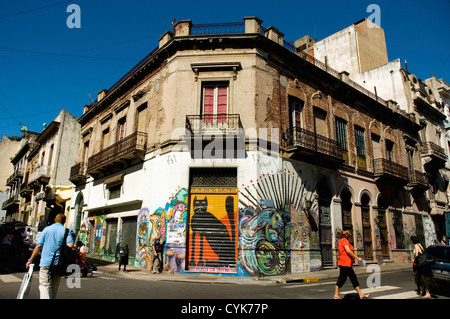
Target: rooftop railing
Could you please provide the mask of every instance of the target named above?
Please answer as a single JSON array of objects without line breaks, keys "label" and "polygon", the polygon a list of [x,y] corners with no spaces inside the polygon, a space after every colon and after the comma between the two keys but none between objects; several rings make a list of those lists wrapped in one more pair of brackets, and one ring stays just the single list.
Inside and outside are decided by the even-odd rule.
[{"label": "rooftop railing", "polygon": [[229,34],[238,34],[245,33],[245,22],[235,22],[233,23],[223,23],[201,24],[197,24],[193,25],[191,31],[191,35],[198,35]]}]

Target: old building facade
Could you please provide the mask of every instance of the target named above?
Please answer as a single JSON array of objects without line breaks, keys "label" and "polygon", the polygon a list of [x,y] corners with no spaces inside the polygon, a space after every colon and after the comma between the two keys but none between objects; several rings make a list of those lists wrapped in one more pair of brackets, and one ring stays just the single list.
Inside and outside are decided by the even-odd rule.
[{"label": "old building facade", "polygon": [[409,236],[416,227],[416,216],[425,216],[424,191],[430,186],[420,168],[421,154],[419,135],[420,126],[415,116],[396,107],[394,102],[380,99],[350,80],[347,72],[338,72],[284,40],[283,33],[273,27],[263,28],[261,19],[247,16],[242,23],[195,25],[189,20],[176,21],[172,30],[161,35],[160,45],[108,90],[102,90],[94,103],[87,105],[78,121],[81,126],[81,141],[76,165],[71,167],[70,180],[75,184],[69,223],[90,254],[97,257],[114,260],[120,247],[128,246],[132,264],[150,269],[152,240],[160,233],[164,241],[164,272],[229,274],[240,276],[274,275],[283,273],[317,271],[325,267],[335,267],[337,262],[337,241],[342,230],[352,230],[356,252],[370,262],[396,261],[401,263],[410,259]]},{"label": "old building facade", "polygon": [[[329,66],[341,72],[347,70],[350,79],[363,87],[378,99],[389,101],[399,110],[414,115],[421,128],[419,132],[419,143],[408,150],[409,157],[419,156],[420,162],[408,160],[406,163],[412,173],[410,179],[428,179],[429,187],[426,193],[426,200],[420,204],[426,214],[415,217],[415,225],[410,229],[424,239],[427,246],[440,241],[445,233],[445,214],[449,211],[448,190],[448,146],[446,132],[445,98],[441,98],[440,94],[446,95],[443,83],[430,79],[423,81],[408,70],[407,61],[403,66],[399,58],[388,62],[384,30],[369,20],[364,19],[324,39],[312,44],[309,52],[322,61],[327,61]],[[335,46],[340,50],[332,50]]]},{"label": "old building facade", "polygon": [[[5,180],[5,185],[9,188],[8,195],[2,203],[2,207],[6,212],[4,221],[10,222],[14,220],[22,220],[20,206],[22,198],[21,197],[21,192],[27,164],[27,155],[30,149],[33,145],[34,141],[38,134],[38,133],[28,131],[25,126],[22,130],[23,135],[19,141],[9,141],[9,145],[8,149],[2,148],[2,154],[6,155],[1,159],[6,162],[2,165],[5,172],[9,171],[6,161],[10,161],[7,163],[13,167],[11,173]],[[12,152],[7,150],[12,148]]]},{"label": "old building facade", "polygon": [[47,225],[52,223],[56,214],[60,212],[67,213],[70,208],[70,201],[72,193],[72,185],[69,180],[70,168],[76,161],[74,154],[78,151],[80,136],[80,126],[75,117],[65,110],[62,110],[56,118],[40,132],[28,146],[23,148],[26,164],[23,175],[23,179],[20,188],[20,194],[21,198],[19,210],[21,214],[19,220],[31,226],[36,227],[41,230]]}]

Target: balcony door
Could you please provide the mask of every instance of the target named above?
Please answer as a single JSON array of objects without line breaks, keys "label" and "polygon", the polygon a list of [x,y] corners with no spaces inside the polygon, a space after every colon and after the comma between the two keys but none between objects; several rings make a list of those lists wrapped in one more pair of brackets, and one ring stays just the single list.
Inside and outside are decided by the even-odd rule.
[{"label": "balcony door", "polygon": [[226,129],[227,127],[227,117],[229,106],[229,86],[228,82],[215,82],[211,83],[204,83],[202,90],[202,124],[203,133],[209,133],[214,134],[217,130]]}]

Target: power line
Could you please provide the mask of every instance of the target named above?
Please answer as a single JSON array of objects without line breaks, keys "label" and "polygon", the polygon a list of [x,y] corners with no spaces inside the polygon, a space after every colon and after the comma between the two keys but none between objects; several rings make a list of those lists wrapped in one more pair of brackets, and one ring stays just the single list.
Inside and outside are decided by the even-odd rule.
[{"label": "power line", "polygon": [[4,16],[0,16],[0,19],[8,18],[11,17],[28,13],[40,10],[51,7],[59,5],[65,3],[67,3],[67,1],[62,1],[60,2],[51,4],[39,7],[26,10],[19,12],[14,13],[5,15]]},{"label": "power line", "polygon": [[[36,113],[33,113],[29,114],[21,115],[21,117],[31,117],[39,115],[51,113],[60,111],[58,110],[53,110],[49,111]],[[13,119],[17,121],[19,120],[16,118],[8,112],[10,115],[10,117],[6,117],[0,118],[0,121]],[[1,100],[0,102],[1,104]]]},{"label": "power line", "polygon": [[137,59],[126,58],[106,57],[90,56],[78,55],[59,53],[54,52],[38,51],[30,50],[18,49],[14,48],[0,47],[0,49],[5,50],[19,52],[31,53],[45,55],[61,56],[68,57],[82,58],[95,59],[111,60],[132,61],[136,61]]}]

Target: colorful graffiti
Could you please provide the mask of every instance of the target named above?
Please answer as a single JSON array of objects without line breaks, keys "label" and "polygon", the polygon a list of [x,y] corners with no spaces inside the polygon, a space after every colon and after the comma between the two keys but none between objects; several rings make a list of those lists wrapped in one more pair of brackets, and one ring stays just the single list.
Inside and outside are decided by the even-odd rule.
[{"label": "colorful graffiti", "polygon": [[[301,176],[301,171],[284,169],[272,173],[262,174],[258,180],[243,189],[240,194],[244,200],[240,200],[240,204],[245,207],[240,209],[239,233],[239,264],[244,275],[275,275],[290,272],[298,272],[319,270],[322,264],[320,252],[318,229],[318,205],[310,188]],[[310,209],[306,209],[306,202],[311,203]],[[255,197],[263,199],[259,201]]]},{"label": "colorful graffiti", "polygon": [[159,206],[151,215],[148,208],[142,208],[138,214],[137,223],[137,242],[136,263],[138,267],[150,269],[151,265],[151,246],[154,239],[160,234],[161,240],[165,246],[164,266],[163,271],[168,272],[181,272],[183,269],[185,253],[185,234],[187,215],[187,202],[188,192],[184,187],[176,193],[171,200],[163,208]]},{"label": "colorful graffiti", "polygon": [[190,244],[189,259],[189,270],[199,272],[221,272],[232,273],[236,272],[236,220],[235,211],[237,214],[237,189],[220,188],[201,188],[197,189],[191,189],[191,207],[189,235]]},{"label": "colorful graffiti", "polygon": [[93,254],[95,255],[102,256],[104,252],[105,243],[106,225],[105,219],[106,215],[100,215],[94,217],[95,225],[94,241]]},{"label": "colorful graffiti", "polygon": [[247,273],[251,275],[275,275],[280,274],[286,270],[286,247],[285,232],[286,230],[285,223],[286,214],[274,208],[270,208],[264,209],[258,213],[252,208],[246,208],[240,212],[241,217],[239,223],[239,260],[240,266],[244,268]]}]

